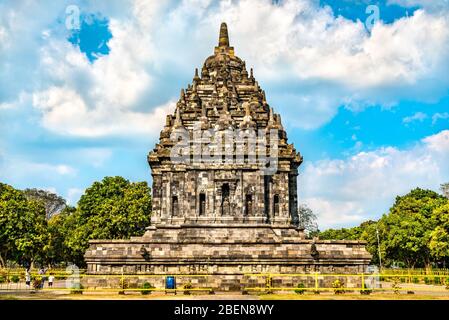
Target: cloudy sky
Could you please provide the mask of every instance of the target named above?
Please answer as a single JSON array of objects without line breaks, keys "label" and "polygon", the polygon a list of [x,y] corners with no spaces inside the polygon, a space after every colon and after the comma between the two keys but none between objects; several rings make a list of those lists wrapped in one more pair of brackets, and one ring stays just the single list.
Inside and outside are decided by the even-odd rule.
[{"label": "cloudy sky", "polygon": [[171,112],[182,88],[192,81],[194,67],[200,67],[216,46],[220,22],[226,21],[236,54],[255,70],[255,77],[266,92],[268,101],[282,117],[290,139],[305,158],[299,179],[299,198],[318,214],[320,228],[354,226],[367,219],[377,219],[390,207],[395,197],[415,187],[429,188],[438,191],[440,183],[449,182],[449,0],[389,0],[379,1],[357,0],[326,1],[310,0],[248,0],[219,2],[206,0],[166,1],[40,1],[0,0],[0,180],[18,188],[35,187],[55,191],[75,204],[85,188],[105,176],[120,175],[134,181],[152,181],[145,156],[156,142],[167,112]]}]

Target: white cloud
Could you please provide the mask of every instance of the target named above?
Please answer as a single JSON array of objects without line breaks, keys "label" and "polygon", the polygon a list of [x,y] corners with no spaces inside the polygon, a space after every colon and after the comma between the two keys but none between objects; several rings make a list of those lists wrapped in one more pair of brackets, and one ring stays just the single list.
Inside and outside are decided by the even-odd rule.
[{"label": "white cloud", "polygon": [[0,103],[0,110],[6,110],[15,108],[19,106],[23,106],[25,104],[29,101],[29,94],[25,93],[26,92],[22,92],[18,95],[17,99],[11,102],[6,102]]},{"label": "white cloud", "polygon": [[145,66],[154,60],[153,53],[154,49],[147,28],[152,26],[146,19],[151,18],[157,9],[157,5],[144,5],[135,1],[133,9],[143,9],[135,12],[134,20],[110,18],[109,28],[113,36],[108,45],[110,52],[107,56],[102,56],[91,64],[83,53],[71,45],[64,39],[51,39],[41,50],[41,63],[43,68],[48,71],[46,75],[52,83],[63,83],[64,85],[52,85],[33,94],[33,105],[42,111],[42,123],[45,128],[63,134],[87,137],[92,137],[119,134],[139,134],[144,133],[157,134],[159,129],[163,126],[165,114],[173,111],[173,104],[170,100],[165,105],[154,106],[143,111],[136,110],[142,102],[140,100],[145,91],[151,88],[152,78]]},{"label": "white cloud", "polygon": [[47,169],[47,167],[50,172],[53,170],[57,172],[58,174],[63,175],[70,175],[75,173],[77,171],[71,167],[67,165],[58,165],[54,166],[45,164],[36,164],[37,167],[42,167],[40,168]]},{"label": "white cloud", "polygon": [[[134,134],[149,131],[145,126],[148,121],[160,121],[154,110],[170,101],[180,88],[172,88],[173,76],[183,78],[193,73],[193,67],[201,64],[216,44],[219,24],[223,20],[228,22],[231,39],[238,55],[246,60],[248,67],[254,66],[256,76],[262,84],[271,88],[267,93],[268,100],[286,116],[287,122],[295,126],[311,129],[321,126],[333,118],[341,104],[356,109],[378,104],[390,106],[405,98],[420,101],[436,101],[449,89],[449,75],[446,70],[449,53],[449,15],[425,8],[415,12],[413,16],[400,19],[391,24],[376,24],[370,35],[362,23],[335,16],[329,7],[320,7],[315,0],[286,0],[275,6],[272,1],[249,0],[216,2],[187,0],[182,2],[149,2],[143,1],[91,3],[81,9],[91,12],[99,12],[110,18],[111,39],[108,44],[111,52],[90,64],[83,53],[66,41],[66,34],[57,28],[50,29],[64,5],[54,8],[51,2],[30,8],[22,7],[2,8],[6,23],[0,25],[2,38],[18,37],[2,47],[4,58],[0,65],[7,72],[0,82],[8,84],[3,93],[11,102],[17,99],[10,95],[25,90],[37,97],[67,93],[73,100],[73,107],[68,104],[71,100],[60,97],[60,105],[37,104],[42,112],[42,123],[48,129],[70,135],[97,136],[129,132]],[[12,84],[8,83],[17,73],[23,76]],[[176,71],[177,75],[165,75],[166,70]],[[71,114],[72,123],[68,122],[64,113]],[[162,93],[160,87],[170,89]],[[29,11],[37,13],[31,18]],[[14,22],[24,20],[24,25]]]},{"label": "white cloud", "polygon": [[329,8],[321,8],[311,1],[284,1],[281,6],[273,7],[270,2],[241,1],[220,7],[219,13],[210,15],[211,22],[200,28],[199,33],[206,34],[221,19],[228,21],[231,34],[231,42],[235,45],[237,54],[246,59],[249,66],[255,65],[255,73],[261,82],[276,86],[274,90],[267,92],[268,99],[288,115],[288,121],[296,126],[307,128],[316,128],[326,123],[335,115],[339,106],[344,105],[354,109],[358,109],[377,104],[392,106],[403,98],[421,101],[436,101],[448,91],[449,77],[445,71],[449,53],[449,19],[447,15],[418,10],[410,17],[400,19],[391,24],[376,24],[370,35],[362,23],[335,17]]},{"label": "white cloud", "polygon": [[449,7],[449,1],[447,0],[388,0],[387,4],[395,4],[400,5],[400,6],[409,8],[414,7],[422,7],[431,10],[441,10],[448,9]]},{"label": "white cloud", "polygon": [[47,90],[37,93],[33,95],[33,106],[40,109],[44,113],[43,122],[43,126],[60,134],[65,134],[86,137],[92,137],[116,134],[129,134],[144,133],[157,134],[164,123],[165,115],[174,110],[174,101],[158,107],[149,113],[126,111],[117,108],[108,109],[106,105],[98,105],[98,107],[90,110],[83,99],[74,91],[68,88],[52,87]]},{"label": "white cloud", "polygon": [[416,121],[422,122],[423,121],[427,118],[427,115],[425,113],[421,112],[416,112],[416,113],[411,116],[410,116],[403,118],[402,122],[406,124]]},{"label": "white cloud", "polygon": [[441,183],[449,181],[449,129],[425,138],[414,146],[403,150],[391,147],[380,148],[369,152],[360,152],[345,159],[335,159],[323,160],[312,163],[306,163],[299,179],[300,199],[306,203],[318,214],[319,224],[322,229],[332,226],[355,225],[367,219],[378,219],[392,204],[396,195],[405,194],[414,187],[429,188],[437,191]]},{"label": "white cloud", "polygon": [[316,213],[318,213],[318,221],[320,230],[324,230],[327,226],[342,225],[355,225],[364,220],[364,214],[363,209],[359,206],[357,202],[347,201],[331,201],[320,198],[307,198],[306,201],[307,205]]},{"label": "white cloud", "polygon": [[77,174],[77,169],[67,164],[54,164],[42,162],[35,162],[13,157],[7,157],[5,156],[0,164],[1,165],[0,178],[5,181],[27,179],[31,180],[36,177],[46,177],[47,179],[50,177],[55,178],[72,177]]},{"label": "white cloud", "polygon": [[76,204],[80,197],[84,192],[84,190],[83,189],[75,188],[69,188],[66,198],[68,204],[73,206],[76,205]]},{"label": "white cloud", "polygon": [[[2,54],[5,58],[0,65],[6,72],[0,75],[0,83],[8,83],[9,88],[0,93],[1,108],[11,108],[18,105],[18,99],[11,95],[19,84],[33,96],[33,105],[42,112],[42,123],[45,128],[63,134],[90,137],[119,134],[157,133],[164,123],[165,113],[171,111],[172,104],[170,100],[163,104],[148,106],[142,109],[142,104],[148,105],[148,100],[141,101],[142,97],[151,87],[152,77],[148,71],[148,65],[154,61],[153,46],[151,39],[151,19],[160,5],[156,4],[134,1],[130,11],[125,7],[130,4],[122,3],[121,10],[116,10],[117,3],[112,4],[112,9],[99,4],[106,13],[113,12],[117,17],[111,16],[109,26],[114,37],[109,41],[110,54],[102,57],[91,64],[84,54],[66,40],[67,32],[62,25],[48,29],[49,22],[48,16],[52,15],[53,25],[59,17],[60,9],[66,7],[62,3],[60,8],[52,7],[50,2],[25,8],[18,3],[5,8],[1,15],[7,18],[1,29],[2,38],[12,34],[15,38],[10,47],[5,46]],[[23,40],[32,38],[33,50],[28,49],[29,43],[24,44],[20,36],[27,33]],[[23,74],[18,70],[25,60],[28,67]],[[98,7],[89,4],[90,8],[80,7],[97,13]],[[49,11],[41,17],[38,13],[42,11],[43,6]],[[31,52],[17,56],[12,55],[16,51]],[[34,81],[21,81],[20,77],[30,78]],[[36,15],[31,17],[29,13],[34,7]],[[23,25],[14,22],[18,20],[24,20]],[[14,79],[14,86],[10,86],[10,79]]]},{"label": "white cloud", "polygon": [[447,112],[443,112],[445,113],[435,113],[432,117],[432,124],[436,124],[440,119],[444,120],[445,119],[449,119],[449,113]]},{"label": "white cloud", "polygon": [[111,149],[105,148],[84,148],[86,149],[81,149],[80,148],[79,153],[82,158],[87,160],[87,162],[91,164],[96,168],[102,167],[106,162],[106,161],[110,159],[113,153]]},{"label": "white cloud", "polygon": [[449,157],[449,130],[445,130],[437,134],[428,137],[422,140],[427,144],[425,145],[433,152]]},{"label": "white cloud", "polygon": [[44,190],[54,194],[57,194],[57,189],[54,187],[45,187],[41,189]]}]

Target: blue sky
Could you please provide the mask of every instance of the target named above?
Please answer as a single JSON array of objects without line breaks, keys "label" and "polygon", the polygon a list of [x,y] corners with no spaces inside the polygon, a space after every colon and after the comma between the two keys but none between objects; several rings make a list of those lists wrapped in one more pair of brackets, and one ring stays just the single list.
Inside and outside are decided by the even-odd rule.
[{"label": "blue sky", "polygon": [[[18,188],[35,187],[55,191],[75,204],[84,189],[105,176],[120,175],[134,181],[152,181],[145,156],[153,148],[167,113],[172,112],[180,90],[191,82],[195,66],[199,68],[216,45],[220,21],[226,21],[236,54],[254,69],[255,76],[266,93],[268,101],[281,115],[289,137],[305,158],[299,178],[299,198],[318,214],[320,228],[354,226],[367,219],[376,219],[386,212],[396,196],[418,186],[438,191],[439,184],[449,180],[449,2],[444,0],[330,1],[299,0],[271,1],[257,0],[223,1],[195,0],[150,2],[136,1],[61,1],[56,5],[51,2],[0,1],[0,180]],[[367,6],[378,7],[379,16],[371,30],[368,21],[372,11],[367,12]]]}]

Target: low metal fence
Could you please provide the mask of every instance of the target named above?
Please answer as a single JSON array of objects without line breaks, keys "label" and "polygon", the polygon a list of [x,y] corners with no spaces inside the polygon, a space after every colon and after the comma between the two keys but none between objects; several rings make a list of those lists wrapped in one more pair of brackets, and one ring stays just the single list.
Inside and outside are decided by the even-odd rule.
[{"label": "low metal fence", "polygon": [[[323,274],[319,273],[297,274],[247,274],[248,277],[264,277],[266,286],[253,287],[249,286],[244,288],[245,291],[268,292],[281,291],[300,292],[307,291],[316,293],[330,291],[341,293],[346,292],[358,292],[362,293],[381,292],[390,292],[399,293],[404,291],[410,293],[415,292],[439,292],[449,295],[449,273],[433,274],[417,274],[409,273],[371,273],[349,274]],[[273,280],[283,278],[296,278],[296,282],[302,285],[290,286],[277,286],[273,285]],[[346,286],[351,283],[359,285]],[[304,285],[312,283],[312,286]],[[326,282],[329,285],[321,285]],[[335,281],[339,280],[338,285]]]},{"label": "low metal fence", "polygon": [[[31,282],[28,286],[25,282],[25,271],[18,269],[0,269],[0,291],[6,292],[17,291],[40,291],[44,292],[56,291],[76,293],[89,292],[99,292],[138,293],[147,294],[151,292],[180,293],[190,294],[196,292],[214,293],[214,289],[209,280],[217,275],[209,274],[147,274],[143,273],[137,274],[87,274],[84,270],[80,270],[75,273],[66,270],[54,269],[41,274],[37,270],[33,270],[29,273]],[[395,293],[404,292],[423,292],[449,294],[449,270],[435,270],[425,273],[421,270],[384,270],[383,272],[375,273],[345,274],[302,273],[296,274],[267,273],[261,274],[245,274],[242,283],[242,291],[249,293],[295,292],[300,293],[310,292],[314,293],[327,292],[333,292],[337,293],[350,292],[370,293],[375,292],[391,292]],[[184,281],[175,289],[162,287],[167,276],[171,276],[180,279],[189,279],[202,278],[201,285],[196,282]],[[114,285],[84,285],[91,280],[105,280],[113,279]],[[47,279],[43,287],[36,286],[35,280],[40,281],[43,276]],[[48,287],[48,278],[51,274],[55,279],[52,287]],[[162,285],[152,286],[156,282]],[[147,283],[147,287],[143,287],[142,283]],[[257,281],[250,281],[257,278]]]}]

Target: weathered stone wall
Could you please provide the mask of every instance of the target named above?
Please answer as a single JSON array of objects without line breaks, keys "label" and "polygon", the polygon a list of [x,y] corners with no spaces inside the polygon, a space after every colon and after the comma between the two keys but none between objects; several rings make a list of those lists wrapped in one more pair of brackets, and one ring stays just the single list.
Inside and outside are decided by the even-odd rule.
[{"label": "weathered stone wall", "polygon": [[[331,268],[324,266],[287,266],[282,269],[282,276],[275,272],[279,268],[267,266],[263,268],[258,267],[248,268],[243,268],[243,266],[237,266],[237,269],[250,269],[254,272],[242,273],[209,273],[207,268],[197,268],[198,275],[186,275],[184,268],[162,267],[151,269],[157,272],[165,269],[169,272],[161,272],[154,274],[144,274],[145,266],[141,265],[139,273],[131,275],[126,273],[122,276],[98,275],[88,277],[83,279],[83,286],[90,288],[96,287],[107,288],[120,288],[120,281],[123,277],[129,285],[129,288],[142,288],[144,283],[148,282],[158,289],[164,288],[166,276],[170,275],[175,276],[178,289],[182,289],[185,284],[190,283],[193,288],[198,288],[212,289],[215,291],[242,291],[251,288],[266,288],[268,283],[274,288],[296,288],[299,283],[309,288],[332,288],[332,283],[338,279],[343,283],[344,287],[359,289],[361,288],[361,277],[355,276],[342,276],[342,274],[355,275],[366,271],[364,267],[360,266],[344,266]],[[266,270],[261,275],[256,270]],[[210,266],[209,269],[221,269],[214,266]],[[103,273],[107,273],[108,268],[104,268]],[[329,276],[329,273],[334,273],[336,276]],[[235,271],[236,267],[232,267],[232,271]],[[291,276],[284,274],[294,274]]]},{"label": "weathered stone wall", "polygon": [[[232,228],[228,224],[212,225],[184,225],[176,226],[170,225],[150,228],[143,237],[137,237],[130,240],[99,240],[91,241],[91,245],[85,256],[89,274],[147,274],[160,275],[158,282],[166,275],[207,275],[207,281],[199,280],[198,285],[211,286],[217,290],[240,290],[248,285],[247,281],[261,285],[250,274],[356,273],[365,272],[371,257],[366,251],[364,242],[354,241],[305,240],[302,231],[291,227],[280,226],[275,227],[264,224],[235,224]],[[304,279],[296,277],[272,277],[278,287],[295,285]],[[318,280],[324,285],[330,284],[334,279],[326,277]],[[360,279],[349,278],[356,285]]]},{"label": "weathered stone wall", "polygon": [[[175,218],[194,218],[200,216],[200,193],[205,195],[205,211],[201,216],[206,217],[218,217],[222,216],[237,217],[265,217],[264,221],[288,223],[297,213],[296,209],[297,203],[295,194],[296,186],[295,178],[291,178],[288,173],[280,173],[267,177],[257,171],[220,170],[168,172],[160,176],[153,176],[153,220],[156,224],[160,221]],[[222,190],[224,183],[229,187],[229,210],[223,215],[222,202],[223,197]],[[177,205],[177,211],[173,207],[173,197],[176,197]],[[275,197],[277,197],[276,213],[274,202]],[[251,204],[247,204],[249,198]],[[215,219],[209,219],[211,223]]]}]

